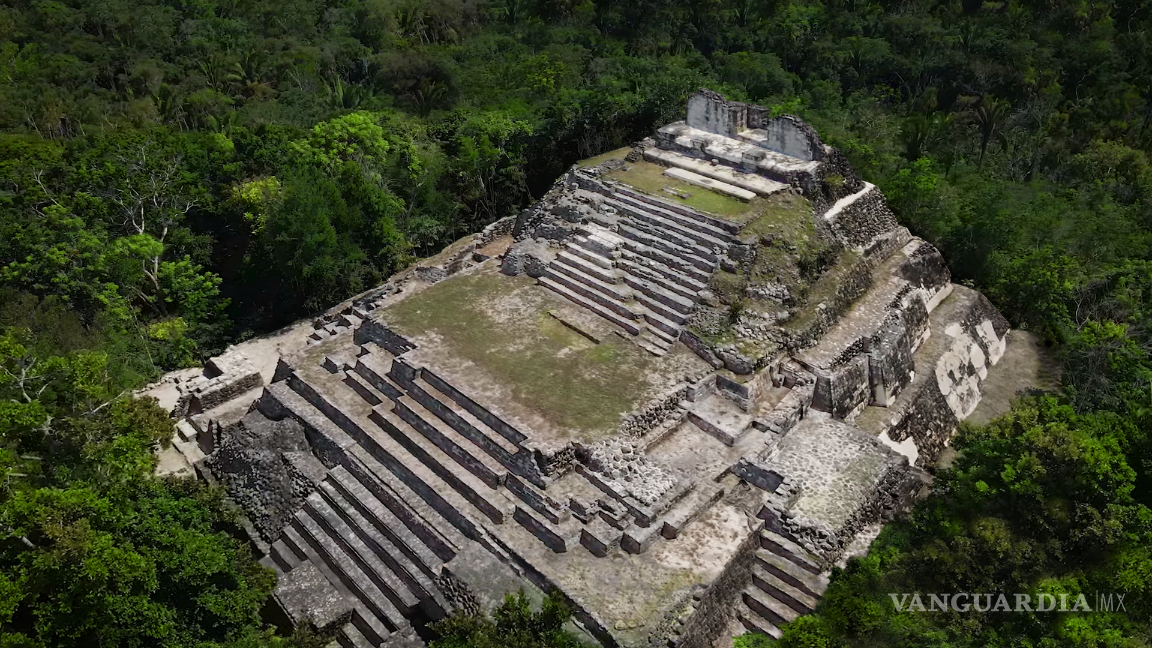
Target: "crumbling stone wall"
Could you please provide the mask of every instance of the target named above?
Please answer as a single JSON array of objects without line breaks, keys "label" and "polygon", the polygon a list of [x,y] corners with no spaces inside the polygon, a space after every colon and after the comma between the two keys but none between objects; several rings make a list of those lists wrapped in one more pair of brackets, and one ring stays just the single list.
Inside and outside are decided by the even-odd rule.
[{"label": "crumbling stone wall", "polygon": [[894,213],[887,207],[883,194],[874,186],[835,213],[828,212],[824,217],[829,221],[836,236],[846,247],[855,248],[863,246],[875,237],[895,229],[898,225]]},{"label": "crumbling stone wall", "polygon": [[206,458],[204,464],[215,480],[224,484],[230,497],[246,511],[254,527],[265,541],[272,542],[326,473],[325,467],[312,455],[303,427],[292,418],[274,422],[255,411],[234,425],[218,430],[215,436],[215,452]]},{"label": "crumbling stone wall", "polygon": [[685,623],[675,644],[677,648],[709,648],[714,640],[721,636],[729,625],[742,592],[752,580],[752,570],[756,560],[756,553],[760,546],[759,538],[762,525],[757,525],[747,538],[742,542],[721,573],[708,587],[697,602],[695,614]]}]

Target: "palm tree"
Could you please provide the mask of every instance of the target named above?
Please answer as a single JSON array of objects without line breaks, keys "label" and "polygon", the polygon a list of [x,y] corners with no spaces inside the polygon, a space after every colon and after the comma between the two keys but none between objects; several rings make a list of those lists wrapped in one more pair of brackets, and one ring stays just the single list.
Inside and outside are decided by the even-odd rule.
[{"label": "palm tree", "polygon": [[981,142],[978,168],[982,166],[989,143],[995,138],[1004,147],[1008,146],[1005,131],[1011,116],[1011,108],[1008,103],[985,94],[976,103],[969,113],[969,122],[977,126],[981,136]]}]

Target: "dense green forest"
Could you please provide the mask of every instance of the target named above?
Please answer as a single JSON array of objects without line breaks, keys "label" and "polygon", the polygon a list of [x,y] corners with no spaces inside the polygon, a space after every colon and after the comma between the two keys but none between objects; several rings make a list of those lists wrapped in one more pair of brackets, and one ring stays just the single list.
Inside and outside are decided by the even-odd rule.
[{"label": "dense green forest", "polygon": [[[1152,6],[1140,0],[902,0],[277,0],[6,0],[0,7],[0,461],[0,643],[6,646],[200,646],[313,645],[323,640],[307,634],[277,639],[259,624],[259,609],[274,580],[235,538],[234,516],[217,491],[151,476],[151,448],[168,440],[172,427],[155,405],[124,396],[165,369],[194,364],[233,342],[274,328],[376,284],[406,263],[527,204],[575,160],[630,143],[682,114],[687,93],[704,86],[806,118],[887,196],[904,224],[940,248],[958,280],[984,290],[1016,326],[1036,331],[1055,348],[1065,367],[1061,394],[1023,400],[1005,420],[960,435],[961,457],[909,519],[885,530],[872,555],[837,574],[820,610],[786,629],[787,646],[1145,646],[1152,643],[1152,329]],[[890,592],[1126,592],[1127,613],[897,614],[886,596]]]}]

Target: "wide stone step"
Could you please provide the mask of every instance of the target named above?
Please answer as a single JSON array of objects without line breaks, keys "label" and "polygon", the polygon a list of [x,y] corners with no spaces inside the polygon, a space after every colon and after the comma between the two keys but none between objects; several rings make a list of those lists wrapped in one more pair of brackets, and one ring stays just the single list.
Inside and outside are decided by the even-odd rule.
[{"label": "wide stone step", "polygon": [[364,382],[363,378],[358,377],[356,373],[346,373],[342,381],[346,385],[366,402],[368,405],[373,406],[380,404],[383,400],[376,392]]},{"label": "wide stone step", "polygon": [[782,631],[773,623],[765,619],[752,609],[741,599],[736,602],[736,617],[749,632],[757,632],[778,639],[782,636]]},{"label": "wide stone step", "polygon": [[527,436],[521,433],[508,423],[495,412],[481,405],[469,396],[426,368],[420,370],[420,378],[425,381],[465,410],[472,416],[478,419],[502,437],[516,446],[520,446],[527,440]]},{"label": "wide stone step", "polygon": [[786,189],[788,185],[766,178],[762,175],[742,172],[723,164],[714,166],[707,161],[672,151],[653,148],[645,151],[645,158],[664,165],[689,171],[711,179],[729,184],[761,196],[767,196]]},{"label": "wide stone step", "polygon": [[603,307],[612,311],[625,318],[632,319],[639,319],[640,315],[633,307],[621,300],[614,294],[605,293],[595,287],[582,282],[562,273],[556,272],[550,267],[548,273],[540,279],[549,279],[563,286],[572,292],[579,294]]},{"label": "wide stone step", "polygon": [[674,203],[646,194],[640,193],[625,187],[618,187],[614,192],[616,199],[623,201],[631,201],[635,204],[644,205],[655,213],[669,219],[674,220],[687,227],[694,227],[718,239],[728,241],[734,241],[734,235],[738,234],[741,228],[739,223],[724,220],[711,217],[684,205]]},{"label": "wide stone step", "polygon": [[673,167],[665,169],[664,175],[671,178],[685,182],[689,184],[709,189],[717,193],[738,199],[746,202],[750,201],[756,197],[756,193],[725,182],[708,177],[682,168]]},{"label": "wide stone step", "polygon": [[408,396],[441,421],[457,434],[459,444],[482,459],[493,471],[504,472],[501,468],[519,476],[540,487],[546,486],[546,481],[531,451],[511,443],[483,422],[470,414],[431,384],[423,380],[423,371],[421,377],[408,386]]},{"label": "wide stone step", "polygon": [[322,482],[318,491],[330,507],[338,513],[346,525],[356,533],[388,568],[395,575],[403,582],[403,587],[418,601],[433,601],[442,612],[446,607],[438,590],[422,567],[414,562],[404,549],[393,542],[387,533],[381,531],[375,524],[362,514],[356,505],[348,501],[336,486],[328,482]]},{"label": "wide stone step", "polygon": [[678,339],[681,331],[680,325],[660,315],[649,310],[645,314],[645,320],[653,331],[659,331],[667,337],[671,339]]},{"label": "wide stone step", "polygon": [[718,262],[699,255],[694,248],[686,248],[648,231],[629,225],[621,224],[617,231],[632,243],[646,246],[677,258],[684,265],[690,265],[705,273],[712,273],[718,266]]},{"label": "wide stone step", "polygon": [[[677,255],[669,254],[634,240],[626,239],[625,249],[630,253],[649,259],[669,268],[680,274],[684,275],[698,283],[706,285],[713,271],[700,268]],[[629,258],[625,254],[623,258]]]},{"label": "wide stone step", "polygon": [[343,648],[375,648],[375,645],[365,637],[361,631],[352,623],[347,623],[342,627],[337,639],[339,645]]},{"label": "wide stone step", "polygon": [[277,539],[270,547],[269,556],[280,572],[285,574],[301,564],[303,557],[298,555],[281,540]]},{"label": "wide stone step", "polygon": [[660,284],[627,274],[625,278],[625,283],[636,291],[662,304],[675,311],[686,315],[690,313],[696,305],[694,300],[666,289]]},{"label": "wide stone step", "polygon": [[819,599],[789,584],[766,570],[760,564],[753,564],[752,579],[754,585],[779,601],[801,614],[805,614],[814,610]]},{"label": "wide stone step", "polygon": [[746,605],[766,620],[778,626],[796,619],[800,614],[788,606],[777,600],[767,593],[754,586],[744,589],[741,597]]},{"label": "wide stone step", "polygon": [[622,279],[614,269],[605,268],[595,263],[586,260],[582,257],[567,250],[560,252],[554,261],[557,264],[570,266],[584,273],[608,284],[617,284],[621,283]]},{"label": "wide stone step", "polygon": [[595,249],[588,249],[582,245],[588,242],[586,237],[578,236],[571,241],[565,251],[607,271],[611,271],[614,266],[614,260],[606,256]]},{"label": "wide stone step", "polygon": [[[412,470],[423,467],[436,477],[441,489],[447,489],[458,494],[475,509],[496,524],[502,524],[506,517],[506,503],[501,495],[490,490],[488,486],[470,474],[452,469],[453,460],[441,451],[397,415],[381,406],[377,406],[372,412],[371,419],[395,444],[403,448],[421,466],[411,466]],[[440,492],[446,498],[452,493]]]},{"label": "wide stone step", "polygon": [[713,267],[719,264],[721,254],[725,253],[725,248],[703,247],[694,240],[680,235],[676,232],[656,226],[644,221],[633,219],[623,226],[640,231],[674,248],[705,260]]},{"label": "wide stone step", "polygon": [[393,400],[401,396],[402,392],[386,379],[391,367],[391,358],[381,359],[375,354],[370,353],[359,357],[353,371],[362,378],[372,387],[389,399]]},{"label": "wide stone step", "polygon": [[657,314],[663,319],[678,327],[688,320],[686,315],[643,293],[639,293],[635,295],[636,301],[643,306],[648,311],[645,315],[653,313]]},{"label": "wide stone step", "polygon": [[555,524],[544,518],[528,506],[516,506],[513,515],[514,520],[521,525],[545,545],[557,553],[565,553],[579,543],[580,523],[570,517],[559,524]]},{"label": "wide stone step", "polygon": [[588,298],[575,292],[558,282],[546,276],[538,280],[541,285],[553,291],[574,303],[584,307],[634,335],[638,334],[641,330],[641,326],[631,318],[626,318]]},{"label": "wide stone step", "polygon": [[[386,434],[371,434],[347,413],[333,405],[312,386],[293,375],[286,380],[290,388],[303,397],[338,427],[370,451],[376,451],[375,457],[389,463],[389,468],[403,479],[403,472],[419,473],[420,466],[427,468],[427,473],[415,477],[432,490],[441,487],[459,492],[471,505],[498,524],[504,520],[504,511],[480,493],[486,488],[470,475],[457,473],[448,468],[449,458],[424,437],[388,411],[394,400],[375,406],[364,415],[365,423],[373,423]],[[433,503],[439,495],[430,498],[423,492],[425,501]],[[456,508],[457,513],[468,508]],[[390,424],[383,427],[381,420]],[[451,510],[439,512],[451,514]],[[389,379],[395,372],[394,366]]]},{"label": "wide stone step", "polygon": [[498,488],[504,481],[506,470],[500,463],[486,454],[410,396],[405,396],[396,402],[393,412],[402,419],[458,464],[493,489]]},{"label": "wide stone step", "polygon": [[[350,464],[360,475],[354,474],[351,470],[341,475],[336,469],[329,474],[330,479],[347,498],[384,533],[389,534],[395,544],[403,548],[419,567],[430,577],[438,578],[442,564],[452,559],[466,539],[468,529],[462,528],[441,512],[439,504],[430,504],[419,489],[419,485],[405,481],[363,447],[358,447],[351,453],[356,462]],[[418,542],[411,541],[405,531],[411,534]]]},{"label": "wide stone step", "polygon": [[404,618],[420,601],[405,582],[381,558],[379,545],[370,545],[329,502],[320,492],[314,492],[306,500],[303,512],[316,522],[323,533],[335,542],[339,547],[388,599]]},{"label": "wide stone step", "polygon": [[798,566],[816,575],[821,573],[818,563],[807,550],[791,540],[767,529],[761,529],[760,544],[762,548],[790,560]]},{"label": "wide stone step", "polygon": [[338,467],[331,472],[321,486],[326,493],[339,496],[354,507],[357,513],[404,554],[411,565],[415,566],[427,579],[437,578],[444,561],[422,538],[428,530],[418,527],[415,532],[409,526],[414,524],[414,520],[405,521],[400,518],[382,501],[378,498],[354,476],[342,467]]},{"label": "wide stone step", "polygon": [[[281,538],[299,554],[304,555],[325,577],[336,589],[349,598],[353,605],[353,617],[351,622],[374,646],[383,643],[391,634],[394,628],[387,623],[386,616],[382,615],[374,608],[370,608],[357,589],[348,585],[346,581],[348,577],[330,563],[329,558],[317,549],[312,539],[305,534],[295,520],[282,531]],[[385,605],[390,606],[382,594],[376,593],[377,597],[385,600]]]},{"label": "wide stone step", "polygon": [[761,549],[756,552],[757,560],[764,570],[790,585],[814,597],[819,598],[827,588],[828,582],[827,578],[820,575],[813,574],[784,557],[775,554],[767,550]]},{"label": "wide stone step", "polygon": [[593,289],[610,296],[614,299],[623,302],[629,301],[632,292],[623,285],[603,281],[577,267],[561,263],[552,263],[549,267],[549,271],[559,272]]},{"label": "wide stone step", "polygon": [[724,495],[726,489],[714,483],[700,483],[694,491],[683,498],[678,502],[662,517],[663,523],[661,534],[668,539],[675,539],[689,525],[708,510],[714,503]]},{"label": "wide stone step", "polygon": [[622,262],[621,267],[625,272],[624,279],[626,283],[633,281],[641,281],[657,285],[666,291],[677,295],[694,303],[698,296],[699,291],[707,286],[695,287],[700,284],[680,274],[675,280],[668,276],[673,272],[664,265],[660,270],[628,261]]},{"label": "wide stone step", "polygon": [[667,354],[669,347],[663,341],[651,334],[652,329],[648,328],[639,335],[633,338],[633,342],[652,355],[657,357],[661,357]]},{"label": "wide stone step", "polygon": [[684,224],[675,219],[668,216],[669,213],[654,206],[626,198],[622,199],[608,199],[604,202],[625,213],[633,219],[642,221],[655,228],[663,230],[680,238],[690,240],[706,249],[719,248],[722,252],[728,250],[728,241],[706,232],[704,227],[694,222],[689,225]]}]

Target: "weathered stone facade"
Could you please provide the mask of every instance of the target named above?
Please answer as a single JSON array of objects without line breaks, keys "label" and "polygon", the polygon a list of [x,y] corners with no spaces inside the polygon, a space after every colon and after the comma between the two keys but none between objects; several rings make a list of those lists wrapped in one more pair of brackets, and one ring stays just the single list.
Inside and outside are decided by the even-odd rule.
[{"label": "weathered stone facade", "polygon": [[[905,508],[960,422],[977,404],[988,372],[1003,354],[1009,325],[979,293],[953,285],[940,253],[898,225],[879,190],[865,182],[804,122],[702,91],[689,100],[687,120],[666,126],[621,158],[570,170],[543,199],[517,216],[502,220],[279,339],[275,363],[258,370],[247,358],[262,342],[236,346],[198,377],[173,380],[182,436],[201,473],[221,483],[245,511],[264,562],[282,575],[274,596],[280,619],[335,628],[339,646],[417,646],[430,637],[427,624],[452,612],[488,609],[517,588],[560,589],[588,637],[608,646],[708,646],[734,622],[769,635],[814,606],[827,585],[827,572],[859,533]],[[730,211],[706,214],[691,197],[713,190]]]}]

